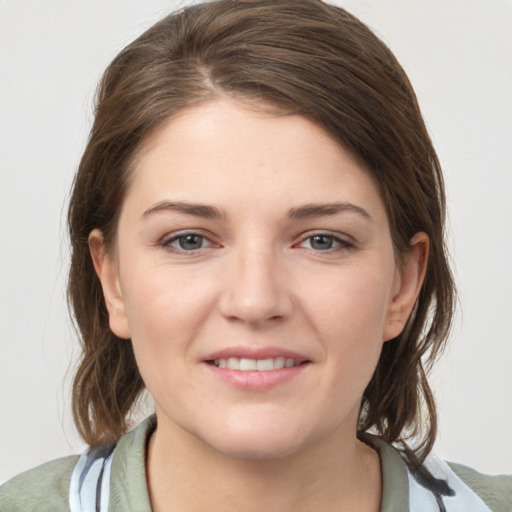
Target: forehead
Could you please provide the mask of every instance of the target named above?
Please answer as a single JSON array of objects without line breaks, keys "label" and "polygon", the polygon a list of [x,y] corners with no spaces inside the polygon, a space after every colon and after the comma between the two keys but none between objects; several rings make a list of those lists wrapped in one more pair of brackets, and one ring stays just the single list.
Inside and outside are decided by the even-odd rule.
[{"label": "forehead", "polygon": [[376,185],[365,168],[327,132],[306,118],[295,115],[280,115],[258,105],[225,100],[217,100],[184,110],[164,123],[144,144],[136,160],[128,196],[136,194],[141,202],[150,202],[158,199],[189,200],[206,203],[219,202],[232,208],[241,203],[248,207],[256,201],[264,205],[290,207],[297,203],[336,202],[349,200],[367,203],[373,208],[383,208]]}]

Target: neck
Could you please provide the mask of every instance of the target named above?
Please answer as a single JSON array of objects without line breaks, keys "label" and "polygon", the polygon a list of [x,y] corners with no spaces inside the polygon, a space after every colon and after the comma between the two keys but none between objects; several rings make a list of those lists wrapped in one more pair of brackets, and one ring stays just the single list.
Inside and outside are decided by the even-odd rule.
[{"label": "neck", "polygon": [[381,488],[380,463],[376,452],[356,439],[355,434],[349,439],[335,432],[321,442],[313,443],[298,453],[273,459],[248,459],[236,458],[216,451],[183,430],[158,427],[149,441],[147,462],[148,486],[153,512],[185,511],[190,512],[203,512],[214,510],[220,512],[232,512],[241,510],[252,512],[264,510],[268,512],[304,512],[314,510],[326,512],[376,512],[380,511]]}]

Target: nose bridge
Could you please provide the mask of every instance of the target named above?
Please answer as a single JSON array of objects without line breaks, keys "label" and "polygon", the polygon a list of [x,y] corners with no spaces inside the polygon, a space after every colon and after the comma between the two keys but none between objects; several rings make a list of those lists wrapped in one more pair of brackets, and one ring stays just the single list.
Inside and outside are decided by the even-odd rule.
[{"label": "nose bridge", "polygon": [[283,279],[284,275],[278,275],[281,268],[279,254],[267,240],[266,243],[253,239],[244,242],[234,251],[230,260],[230,270],[228,274],[222,302],[223,314],[228,317],[238,319],[246,323],[259,324],[268,320],[285,317],[290,313],[292,304],[291,297]]}]

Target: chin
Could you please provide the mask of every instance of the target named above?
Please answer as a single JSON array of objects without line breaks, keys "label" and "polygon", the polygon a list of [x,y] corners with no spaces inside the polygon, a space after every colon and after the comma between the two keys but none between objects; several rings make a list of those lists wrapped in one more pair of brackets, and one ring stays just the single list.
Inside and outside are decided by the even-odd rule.
[{"label": "chin", "polygon": [[266,460],[282,458],[297,452],[302,444],[299,440],[293,439],[289,436],[285,437],[281,435],[272,436],[266,435],[256,437],[240,433],[225,437],[222,442],[214,442],[209,444],[212,448],[226,456],[239,459]]},{"label": "chin", "polygon": [[212,428],[201,437],[210,447],[220,453],[234,458],[245,459],[265,460],[286,457],[298,451],[308,443],[309,436],[305,435],[306,428],[300,428],[293,422],[281,421],[265,417],[250,422],[247,418],[238,422],[233,421],[223,423],[216,428]]}]

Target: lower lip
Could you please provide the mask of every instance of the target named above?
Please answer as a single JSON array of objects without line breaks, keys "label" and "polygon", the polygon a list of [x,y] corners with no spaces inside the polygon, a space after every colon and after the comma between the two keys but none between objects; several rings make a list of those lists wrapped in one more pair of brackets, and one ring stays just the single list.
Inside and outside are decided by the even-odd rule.
[{"label": "lower lip", "polygon": [[215,377],[239,389],[245,390],[256,391],[266,390],[287,382],[293,379],[301,374],[309,367],[311,363],[307,362],[294,367],[265,371],[247,371],[233,370],[226,368],[220,368],[208,363],[204,363]]}]

